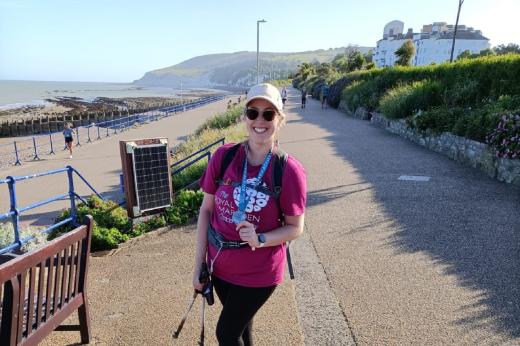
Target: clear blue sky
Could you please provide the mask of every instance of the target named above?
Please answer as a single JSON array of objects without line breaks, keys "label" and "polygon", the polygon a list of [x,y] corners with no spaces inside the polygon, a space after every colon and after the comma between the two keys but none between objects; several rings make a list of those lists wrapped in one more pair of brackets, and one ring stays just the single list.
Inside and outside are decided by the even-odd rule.
[{"label": "clear blue sky", "polygon": [[[261,51],[290,52],[338,47],[354,44],[373,47],[382,36],[383,28],[388,21],[399,20],[405,22],[405,30],[411,26],[418,33],[424,24],[442,20],[454,25],[458,0],[413,1],[407,0],[363,0],[293,1],[288,0],[236,1],[196,0],[192,1],[160,0],[137,1],[121,0],[0,0],[0,79],[96,81],[128,82],[139,78],[148,71],[173,65],[195,56],[214,53],[256,50],[256,20],[264,18],[269,22],[261,25]],[[465,0],[461,14],[460,23],[480,29],[493,45],[512,42],[520,44],[520,29],[517,22],[520,11],[520,0]]]}]

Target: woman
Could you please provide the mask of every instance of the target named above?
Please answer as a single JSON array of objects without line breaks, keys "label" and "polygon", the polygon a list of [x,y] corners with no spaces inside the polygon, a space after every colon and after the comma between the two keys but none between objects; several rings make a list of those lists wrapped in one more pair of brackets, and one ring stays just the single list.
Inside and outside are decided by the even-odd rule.
[{"label": "woman", "polygon": [[287,99],[287,90],[285,86],[284,86],[281,92],[282,102],[282,103],[284,107]]},{"label": "woman", "polygon": [[73,136],[75,133],[75,132],[72,128],[72,124],[70,123],[66,123],[64,127],[64,129],[63,133],[66,147],[69,149],[69,158],[72,159],[72,152]]},{"label": "woman", "polygon": [[224,145],[215,152],[201,181],[204,196],[197,224],[197,244],[193,282],[195,290],[201,291],[203,286],[198,280],[203,263],[208,263],[216,293],[223,306],[217,325],[216,335],[220,345],[252,345],[252,322],[254,316],[284,278],[286,256],[285,243],[298,237],[303,230],[306,195],[306,181],[304,169],[295,158],[288,156],[283,171],[280,195],[268,194],[273,185],[274,155],[278,154],[277,136],[285,118],[281,96],[277,88],[268,83],[253,86],[247,94],[246,109],[243,119],[248,133],[248,139],[239,146],[229,165],[221,178],[222,161],[234,144]]}]

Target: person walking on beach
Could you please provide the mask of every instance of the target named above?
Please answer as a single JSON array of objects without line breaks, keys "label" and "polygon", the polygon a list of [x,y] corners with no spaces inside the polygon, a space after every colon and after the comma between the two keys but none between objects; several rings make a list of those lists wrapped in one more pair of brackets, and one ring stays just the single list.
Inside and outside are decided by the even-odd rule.
[{"label": "person walking on beach", "polygon": [[324,83],[321,90],[321,105],[322,109],[325,108],[327,108],[327,104],[326,101],[328,96],[329,90],[329,86],[326,84],[328,83]]},{"label": "person walking on beach", "polygon": [[[212,156],[207,168],[200,180],[200,185],[204,193],[197,224],[197,241],[193,279],[193,288],[199,292],[206,286],[198,280],[203,267],[209,268],[212,284],[223,307],[216,328],[216,335],[220,346],[252,345],[252,331],[253,317],[284,279],[286,256],[286,242],[298,238],[303,231],[306,196],[306,176],[304,168],[295,158],[282,152],[278,145],[277,137],[285,118],[280,92],[272,84],[264,83],[252,87],[247,95],[245,112],[242,118],[249,136],[243,143],[222,145]],[[279,165],[284,162],[282,171]]]},{"label": "person walking on beach", "polygon": [[307,96],[305,87],[302,87],[301,94],[301,108],[303,108],[303,110],[306,106],[306,102]]},{"label": "person walking on beach", "polygon": [[285,103],[287,99],[287,90],[285,86],[282,89],[281,93],[282,101],[283,106],[285,106]]},{"label": "person walking on beach", "polygon": [[63,133],[66,146],[69,150],[69,159],[72,159],[72,152],[73,136],[75,133],[75,132],[72,128],[72,123],[66,123],[64,127]]}]

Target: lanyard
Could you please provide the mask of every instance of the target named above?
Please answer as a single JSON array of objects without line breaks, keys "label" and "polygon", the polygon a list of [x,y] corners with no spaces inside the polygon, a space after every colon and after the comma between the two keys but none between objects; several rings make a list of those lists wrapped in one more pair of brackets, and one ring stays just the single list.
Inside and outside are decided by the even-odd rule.
[{"label": "lanyard", "polygon": [[[242,180],[240,189],[239,204],[239,210],[235,214],[233,220],[236,224],[240,223],[241,221],[245,220],[245,211],[250,198],[247,198],[247,194],[246,190],[247,186],[247,146],[246,148],[246,157],[244,161]],[[270,149],[265,158],[263,162],[257,177],[255,188],[260,184],[269,164],[270,160],[272,156],[272,150]]]}]

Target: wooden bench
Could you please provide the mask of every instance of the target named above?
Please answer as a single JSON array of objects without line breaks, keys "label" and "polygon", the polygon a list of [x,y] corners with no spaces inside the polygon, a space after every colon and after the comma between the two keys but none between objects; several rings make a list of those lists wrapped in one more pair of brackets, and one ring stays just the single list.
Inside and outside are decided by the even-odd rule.
[{"label": "wooden bench", "polygon": [[[0,294],[1,308],[0,345],[36,345],[54,330],[80,330],[81,343],[89,343],[91,339],[91,333],[88,300],[86,291],[88,267],[93,219],[89,216],[86,223],[72,231],[51,241],[44,246],[0,265]],[[60,324],[76,310],[78,310],[79,326],[66,326],[59,328]]]}]

